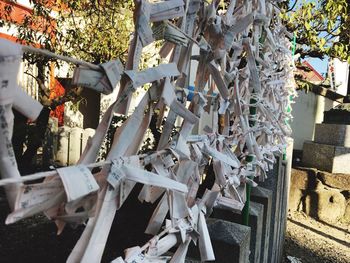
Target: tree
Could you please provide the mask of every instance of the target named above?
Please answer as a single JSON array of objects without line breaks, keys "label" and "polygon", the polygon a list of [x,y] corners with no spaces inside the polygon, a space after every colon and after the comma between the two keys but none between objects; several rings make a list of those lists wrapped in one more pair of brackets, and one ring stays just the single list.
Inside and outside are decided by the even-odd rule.
[{"label": "tree", "polygon": [[345,61],[346,59],[350,64],[350,6],[347,0],[320,0],[316,1],[296,0],[290,0],[282,3],[282,17],[289,31],[294,33],[296,37],[296,53],[300,54],[301,58],[313,57],[322,58],[327,56]]},{"label": "tree", "polygon": [[[17,1],[9,1],[7,5],[0,11],[0,26],[6,24],[10,25],[16,23],[18,27],[18,32],[16,36],[21,43],[37,46],[58,54],[68,56],[98,64],[117,58],[124,60],[127,53],[130,34],[133,30],[132,12],[133,8],[133,0],[124,1],[102,0],[96,1],[80,0],[74,1],[64,0],[58,1],[54,4],[49,0],[29,0],[33,5],[33,9],[31,13],[25,14],[21,21],[14,20],[11,15],[13,11],[11,3]],[[35,55],[26,53],[24,57],[29,63],[37,65],[39,69],[37,78],[44,82],[45,78],[49,74],[45,74],[45,70],[54,59],[39,55]],[[59,67],[59,63],[55,64]]]},{"label": "tree", "polygon": [[[133,6],[133,1],[124,1],[102,0],[96,1],[80,0],[74,1],[64,0],[51,4],[57,1],[39,0],[31,0],[33,7],[32,12],[25,15],[21,21],[15,20],[12,15],[13,6],[10,0],[1,12],[0,26],[17,23],[18,32],[16,36],[20,42],[28,45],[39,46],[55,53],[76,58],[98,64],[117,58],[124,60],[127,54],[130,34],[133,30],[132,12]],[[35,155],[37,150],[43,141],[48,121],[48,109],[51,110],[68,101],[79,101],[80,91],[73,89],[58,97],[52,99],[52,91],[44,84],[49,76],[47,70],[52,62],[59,67],[59,63],[52,58],[26,53],[24,59],[38,67],[38,74],[34,75],[30,72],[25,72],[38,82],[39,88],[39,100],[46,108],[35,127],[36,131],[31,133],[33,137],[23,132],[28,129],[22,129],[26,124],[26,119],[16,114],[16,125],[18,129],[15,128],[13,141],[18,144],[16,153],[17,159],[24,167],[28,167]],[[26,139],[30,147],[23,153],[23,143]]]},{"label": "tree", "polygon": [[[18,33],[16,37],[27,44],[41,45],[41,47],[56,53],[69,56],[96,63],[101,63],[116,58],[122,58],[127,52],[128,44],[133,27],[132,17],[133,1],[122,1],[102,0],[96,1],[80,0],[74,1],[62,0],[55,4],[47,0],[31,0],[33,7],[33,12],[24,16],[21,23],[18,26]],[[3,20],[1,24],[15,22],[11,18],[12,7],[10,3],[2,11],[2,16]]]}]

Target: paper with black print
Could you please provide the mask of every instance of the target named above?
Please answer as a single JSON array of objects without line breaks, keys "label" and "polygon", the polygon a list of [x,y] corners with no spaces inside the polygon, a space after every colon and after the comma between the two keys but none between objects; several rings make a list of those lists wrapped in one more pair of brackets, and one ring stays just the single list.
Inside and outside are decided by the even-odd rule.
[{"label": "paper with black print", "polygon": [[[151,88],[130,117],[116,131],[113,144],[107,159],[110,163],[102,165],[100,172],[93,175],[85,170],[86,174],[72,173],[72,168],[65,168],[53,176],[58,182],[49,181],[36,185],[25,194],[23,188],[15,211],[8,216],[8,224],[42,211],[57,223],[59,233],[63,230],[65,223],[76,224],[89,220],[83,233],[67,262],[100,262],[116,210],[122,206],[137,182],[145,184],[139,196],[140,201],[154,202],[161,197],[145,231],[157,236],[147,246],[128,249],[124,260],[120,256],[114,262],[168,262],[162,255],[174,246],[175,254],[169,262],[183,262],[187,252],[189,242],[193,241],[199,246],[202,261],[215,259],[205,221],[214,206],[222,206],[232,210],[242,211],[246,197],[246,184],[256,185],[249,176],[265,177],[265,170],[271,167],[273,160],[273,151],[281,151],[286,143],[284,136],[291,131],[284,119],[291,116],[286,110],[293,91],[293,61],[284,29],[279,20],[271,15],[279,12],[277,8],[266,1],[262,0],[253,5],[249,2],[230,1],[227,12],[200,0],[188,1],[143,1],[137,3],[135,11],[136,30],[130,43],[125,75],[119,61],[111,61],[101,65],[101,71],[79,67],[75,76],[76,82],[107,94],[120,83],[119,101],[108,110],[95,135],[89,142],[79,163],[87,165],[94,162],[114,112],[125,112],[135,89],[147,83],[153,83]],[[0,164],[0,171],[10,177],[19,175],[8,144],[12,129],[11,116],[12,98],[6,98],[0,90],[0,104],[7,99],[11,103],[0,108],[0,117],[6,120],[7,127],[3,128],[1,151],[5,165]],[[136,155],[157,106],[162,109],[158,119],[158,125],[162,132],[157,150],[170,150],[152,156]],[[156,39],[167,39],[161,51],[162,58],[171,54],[170,63],[139,71],[140,60],[144,47]],[[189,82],[190,56],[198,41],[199,55],[192,58],[199,61],[194,84],[194,96],[188,107],[176,97],[175,88],[186,90]],[[206,167],[212,158],[215,182],[211,191],[207,190],[202,199],[196,199],[198,188]],[[211,111],[211,128],[197,131],[194,127],[199,121],[204,110]],[[73,181],[78,179],[96,183],[95,188],[84,187],[77,190]],[[39,111],[32,101],[28,101],[30,115],[35,117]],[[171,136],[178,117],[182,118],[176,137]],[[151,30],[152,22],[165,21],[162,27]],[[256,155],[252,163],[244,162],[247,154]],[[252,106],[257,107],[257,114],[252,116],[249,110]],[[260,35],[266,33],[266,40],[260,43]],[[257,101],[253,106],[250,102],[252,97]],[[255,120],[255,126],[251,128],[251,120]],[[83,207],[84,211],[77,211],[77,207]],[[207,100],[210,105],[204,109]],[[166,221],[168,211],[171,217]],[[71,174],[70,178],[61,173]],[[209,84],[209,94],[205,93]],[[276,68],[283,70],[276,73]]]},{"label": "paper with black print", "polygon": [[95,192],[99,190],[99,186],[96,181],[90,170],[86,166],[82,165],[78,165],[76,166],[66,167],[57,169],[57,172],[61,179],[62,180],[67,197],[68,202],[76,200],[82,197]]}]

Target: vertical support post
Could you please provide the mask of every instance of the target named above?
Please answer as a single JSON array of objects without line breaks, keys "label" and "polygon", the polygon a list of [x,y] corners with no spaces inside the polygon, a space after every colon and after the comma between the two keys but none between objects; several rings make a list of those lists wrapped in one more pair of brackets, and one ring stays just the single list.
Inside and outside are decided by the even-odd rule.
[{"label": "vertical support post", "polygon": [[[246,185],[246,202],[244,207],[242,211],[242,216],[243,224],[248,226],[249,224],[249,216],[250,204],[251,186],[248,182]],[[257,101],[255,98],[251,98],[250,101],[250,105],[249,109],[250,115],[249,126],[250,128],[255,126],[255,117],[257,110],[255,104],[256,106]],[[249,170],[254,171],[255,167],[253,166],[253,162],[255,158],[255,154],[251,153],[247,155],[246,160]],[[254,176],[249,176],[248,178],[252,180],[254,179]],[[255,94],[254,90],[252,94]]]}]

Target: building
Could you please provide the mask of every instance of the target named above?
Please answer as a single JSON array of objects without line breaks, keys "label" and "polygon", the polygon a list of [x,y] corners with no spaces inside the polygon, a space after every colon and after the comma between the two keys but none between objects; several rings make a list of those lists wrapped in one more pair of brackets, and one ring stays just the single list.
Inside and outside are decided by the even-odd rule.
[{"label": "building", "polygon": [[[293,119],[291,126],[293,131],[292,136],[294,140],[294,150],[302,152],[304,141],[314,141],[315,123],[323,123],[323,115],[324,111],[327,111],[339,104],[339,103],[317,94],[311,91],[307,92],[303,90],[299,90],[298,95],[293,106]],[[349,66],[346,62],[342,62],[336,59],[334,59],[329,66],[329,70],[331,89],[338,94],[345,96],[348,92],[348,84]],[[321,74],[316,71],[306,60],[302,64],[308,67],[311,71],[299,71],[298,73],[308,81],[314,84],[319,84],[324,81],[324,79]]]},{"label": "building", "polygon": [[310,69],[308,70],[298,70],[298,75],[299,73],[302,77],[304,79],[315,84],[318,84],[324,81],[324,77],[313,67],[312,66],[308,61],[303,61],[302,64],[304,66]]}]

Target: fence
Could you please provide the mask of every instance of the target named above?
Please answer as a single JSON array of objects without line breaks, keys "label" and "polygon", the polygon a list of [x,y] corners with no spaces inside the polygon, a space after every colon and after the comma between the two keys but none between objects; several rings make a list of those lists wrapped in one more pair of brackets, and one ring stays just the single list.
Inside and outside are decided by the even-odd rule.
[{"label": "fence", "polygon": [[95,130],[90,128],[84,129],[78,127],[72,128],[66,126],[58,127],[56,126],[55,121],[50,119],[50,131],[46,138],[46,142],[44,146],[44,154],[46,161],[53,160],[57,164],[61,166],[73,165],[77,163],[87,143],[88,139],[94,135]]}]

